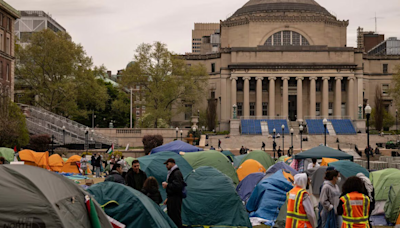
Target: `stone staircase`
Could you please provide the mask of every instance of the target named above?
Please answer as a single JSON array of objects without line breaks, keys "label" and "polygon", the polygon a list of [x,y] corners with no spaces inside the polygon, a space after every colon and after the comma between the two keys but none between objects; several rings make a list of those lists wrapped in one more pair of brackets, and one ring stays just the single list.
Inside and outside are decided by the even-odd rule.
[{"label": "stone staircase", "polygon": [[327,126],[327,130],[330,136],[331,135],[332,136],[336,136],[336,133],[333,126],[331,122],[328,121]]},{"label": "stone staircase", "polygon": [[266,121],[262,121],[264,122],[261,122],[261,128],[263,137],[264,136],[268,136],[269,134],[269,130],[268,125]]}]

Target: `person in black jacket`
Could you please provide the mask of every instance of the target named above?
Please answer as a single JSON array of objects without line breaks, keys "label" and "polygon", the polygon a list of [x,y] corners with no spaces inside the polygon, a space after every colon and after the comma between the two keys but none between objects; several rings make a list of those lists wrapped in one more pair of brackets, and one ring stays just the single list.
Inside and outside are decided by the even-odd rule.
[{"label": "person in black jacket", "polygon": [[145,182],[144,183],[143,189],[140,191],[154,201],[157,204],[161,204],[162,202],[162,198],[160,193],[158,183],[154,176],[153,178],[152,176],[148,178],[147,178]]},{"label": "person in black jacket", "polygon": [[110,181],[122,184],[125,184],[125,181],[121,174],[122,174],[122,168],[120,164],[115,164],[117,165],[114,165],[112,170],[110,174],[105,180],[106,181]]},{"label": "person in black jacket", "polygon": [[138,160],[134,160],[132,163],[132,168],[129,169],[125,177],[125,181],[127,185],[139,191],[141,191],[143,187],[144,182],[146,181],[147,177],[146,173],[140,169],[140,164]]},{"label": "person in black jacket", "polygon": [[182,227],[181,211],[182,203],[182,192],[184,187],[184,183],[183,176],[175,162],[175,159],[170,158],[164,163],[168,169],[167,182],[162,183],[163,188],[166,189],[167,198],[164,202],[167,206],[168,215],[174,222],[178,228]]}]

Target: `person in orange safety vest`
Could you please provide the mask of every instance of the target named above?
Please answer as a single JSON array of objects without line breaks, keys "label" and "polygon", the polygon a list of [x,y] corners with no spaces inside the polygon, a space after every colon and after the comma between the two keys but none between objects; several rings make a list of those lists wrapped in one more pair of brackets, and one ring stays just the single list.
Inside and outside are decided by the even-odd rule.
[{"label": "person in orange safety vest", "polygon": [[287,211],[286,224],[286,228],[315,228],[316,226],[314,209],[309,195],[307,191],[306,191],[308,183],[308,176],[304,173],[295,175],[294,180],[295,187],[292,190],[288,192],[287,197],[288,202]]},{"label": "person in orange safety vest", "polygon": [[359,177],[354,176],[348,178],[344,184],[342,188],[343,192],[337,209],[338,215],[342,215],[343,221],[341,228],[371,228],[369,222],[370,200],[368,196],[361,193],[364,185],[362,181]]}]

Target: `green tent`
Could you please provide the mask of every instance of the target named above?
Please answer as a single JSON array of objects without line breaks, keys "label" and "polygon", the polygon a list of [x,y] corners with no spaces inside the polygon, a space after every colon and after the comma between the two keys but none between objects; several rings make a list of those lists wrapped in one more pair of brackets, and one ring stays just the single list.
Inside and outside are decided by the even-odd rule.
[{"label": "green tent", "polygon": [[277,159],[277,162],[284,162],[286,157],[287,158],[289,157],[286,155],[284,156],[282,156]]},{"label": "green tent", "polygon": [[4,157],[8,162],[10,162],[14,161],[14,150],[9,148],[1,147],[0,148],[0,157]]},{"label": "green tent", "polygon": [[320,146],[316,147],[298,154],[294,155],[294,159],[306,159],[311,158],[309,159],[316,158],[314,159],[330,158],[334,158],[340,160],[349,160],[353,161],[353,156],[341,151],[333,149],[328,147],[323,146]]},{"label": "green tent", "polygon": [[152,176],[156,178],[160,187],[159,188],[163,199],[167,198],[166,197],[166,193],[164,188],[162,188],[162,182],[166,181],[168,171],[164,162],[170,158],[173,158],[178,166],[183,176],[184,177],[192,171],[193,169],[189,163],[178,154],[174,152],[163,152],[161,153],[157,153],[145,156],[138,158],[140,165],[140,169],[147,173],[147,177]]},{"label": "green tent", "polygon": [[388,200],[386,201],[384,211],[385,209],[385,216],[388,221],[392,223],[396,223],[397,218],[399,217],[400,207],[400,184],[393,186],[390,187],[390,188],[388,196]]},{"label": "green tent", "polygon": [[[109,216],[126,225],[127,228],[147,227],[152,228],[163,228],[176,227],[172,220],[168,216],[161,208],[148,197],[140,192],[130,187],[114,182],[103,182],[92,186],[86,190],[94,196],[97,202],[102,205],[107,204],[104,208],[105,213]],[[106,204],[112,200],[117,202],[119,204],[113,203]]]},{"label": "green tent", "polygon": [[337,170],[344,176],[348,178],[348,177],[355,176],[359,173],[363,173],[366,177],[369,177],[369,173],[366,169],[359,165],[353,162],[345,160],[341,160],[343,161],[332,162],[327,165],[333,167]]},{"label": "green tent", "polygon": [[106,228],[112,228],[112,227],[106,215],[98,204],[93,200],[93,211],[97,212],[97,216],[90,217],[85,202],[85,196],[89,194],[83,190],[80,186],[63,176],[46,170],[41,168],[27,165],[0,165],[0,201],[2,206],[0,208],[0,227],[60,227],[64,228],[69,227],[91,227],[91,219],[99,220],[99,227]]},{"label": "green tent", "polygon": [[259,150],[255,150],[250,152],[243,158],[243,159],[240,164],[240,165],[244,162],[249,159],[252,159],[257,161],[264,166],[264,167],[267,171],[269,167],[275,164],[275,162],[273,158],[267,153],[264,151]]},{"label": "green tent", "polygon": [[226,175],[232,179],[236,186],[239,182],[237,175],[234,168],[229,160],[225,155],[220,152],[216,151],[206,151],[204,152],[197,152],[187,153],[183,155],[183,158],[194,168],[192,169],[196,169],[202,166],[208,166],[216,168],[218,170]]},{"label": "green tent", "polygon": [[124,159],[128,164],[130,168],[132,166],[132,162],[137,159],[132,157],[128,157]]},{"label": "green tent", "polygon": [[242,154],[244,155],[235,156],[233,160],[234,160],[234,168],[237,169],[240,165],[242,162],[242,161],[247,154]]},{"label": "green tent", "polygon": [[399,184],[400,182],[400,170],[391,168],[383,170],[372,172],[370,174],[370,179],[375,189],[375,198],[377,201],[382,200],[387,200],[389,192],[390,186]]},{"label": "green tent", "polygon": [[68,161],[68,158],[62,158],[64,162]]},{"label": "green tent", "polygon": [[235,186],[231,179],[213,167],[203,166],[193,171],[188,175],[186,176],[185,181],[187,184],[187,198],[183,200],[182,213],[182,219],[184,225],[191,226],[231,227],[251,227],[248,214],[240,198],[235,189]]},{"label": "green tent", "polygon": [[229,156],[233,158],[234,157],[236,156],[230,151],[222,151],[221,154],[222,152],[225,156],[229,157]]}]

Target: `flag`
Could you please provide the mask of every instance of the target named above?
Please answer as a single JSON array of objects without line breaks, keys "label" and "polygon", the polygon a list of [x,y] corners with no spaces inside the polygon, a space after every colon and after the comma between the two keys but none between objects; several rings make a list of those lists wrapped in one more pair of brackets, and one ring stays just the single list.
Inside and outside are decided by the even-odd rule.
[{"label": "flag", "polygon": [[112,144],[112,146],[108,149],[106,153],[108,154],[112,154],[114,151],[114,144]]},{"label": "flag", "polygon": [[15,154],[17,151],[17,147],[15,145],[14,150]]},{"label": "flag", "polygon": [[129,142],[126,147],[125,151],[128,151],[129,149]]},{"label": "flag", "polygon": [[87,195],[85,197],[85,202],[89,215],[91,223],[91,227],[94,228],[101,228],[100,220],[99,219],[96,210],[95,206],[91,198]]}]

